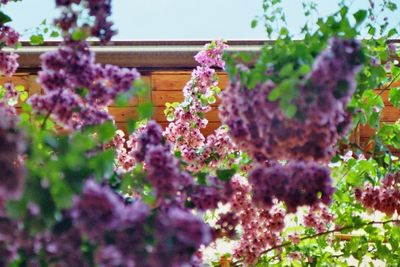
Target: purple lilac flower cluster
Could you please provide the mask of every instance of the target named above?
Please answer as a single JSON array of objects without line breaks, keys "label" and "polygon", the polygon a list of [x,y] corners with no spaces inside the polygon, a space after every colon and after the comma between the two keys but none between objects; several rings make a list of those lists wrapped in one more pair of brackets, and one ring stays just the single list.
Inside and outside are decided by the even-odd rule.
[{"label": "purple lilac flower cluster", "polygon": [[[35,239],[35,244],[36,250],[43,249],[45,259],[53,264],[52,266],[61,266],[59,267],[76,266],[89,267],[90,265],[85,259],[81,248],[84,242],[80,232],[78,228],[74,226],[74,223],[69,213],[66,212],[61,220],[56,223],[52,230],[44,233]],[[32,257],[30,266],[40,266],[39,262],[33,257]]]},{"label": "purple lilac flower cluster", "polygon": [[16,125],[17,118],[13,112],[2,104],[0,104],[0,115],[1,119],[0,124],[0,203],[9,199],[15,199],[19,197],[23,189],[25,172],[22,164],[21,163],[21,158],[25,148],[25,144],[23,136],[19,130],[17,130]]},{"label": "purple lilac flower cluster", "polygon": [[133,169],[136,163],[135,152],[136,154],[138,142],[137,141],[139,136],[141,132],[145,130],[145,126],[142,126],[133,132],[131,135],[127,136],[125,134],[122,130],[117,130],[112,144],[116,151],[115,171],[120,174],[129,172]]},{"label": "purple lilac flower cluster", "polygon": [[289,212],[295,212],[299,206],[306,205],[311,206],[319,202],[326,204],[330,203],[334,189],[331,183],[330,176],[330,172],[328,168],[315,163],[294,161],[284,165],[278,163],[274,164],[268,168],[262,165],[257,166],[249,174],[249,180],[253,188],[253,200],[257,206],[268,208],[273,205],[273,199],[275,198],[286,203],[287,208]]},{"label": "purple lilac flower cluster", "polygon": [[356,200],[362,204],[366,208],[370,210],[375,210],[380,211],[391,217],[397,212],[398,216],[400,213],[400,190],[399,186],[400,178],[400,173],[389,173],[382,181],[381,186],[374,186],[367,182],[362,188],[356,188],[355,193]]},{"label": "purple lilac flower cluster", "polygon": [[19,57],[19,55],[15,53],[11,52],[6,52],[0,51],[0,74],[11,77],[16,71],[19,65],[17,60]]},{"label": "purple lilac flower cluster", "polygon": [[147,178],[153,186],[156,194],[160,200],[166,197],[174,196],[177,192],[182,190],[193,183],[192,177],[188,173],[180,171],[180,164],[178,159],[172,154],[169,146],[160,144],[149,146],[148,145],[144,162],[147,172]]},{"label": "purple lilac flower cluster", "polygon": [[205,45],[204,49],[195,56],[195,60],[200,64],[192,73],[192,78],[185,86],[183,90],[185,100],[177,106],[173,111],[173,120],[166,129],[164,134],[167,139],[174,144],[174,149],[180,151],[184,160],[188,163],[187,169],[194,172],[200,170],[204,167],[211,169],[216,168],[220,162],[227,159],[227,155],[236,151],[234,144],[227,134],[226,128],[222,127],[216,129],[214,133],[206,137],[201,133],[201,129],[207,127],[208,120],[204,118],[204,114],[212,110],[207,99],[215,97],[219,90],[218,85],[218,78],[214,68],[224,68],[225,63],[221,57],[228,46],[222,41],[216,41]]},{"label": "purple lilac flower cluster", "polygon": [[[112,11],[111,4],[111,0],[56,0],[56,7],[63,7],[63,11],[60,18],[55,21],[60,27],[63,31],[69,33],[77,29],[78,21],[78,15],[79,11],[74,9],[74,4],[78,5],[82,4],[87,9],[90,16],[94,17],[93,25],[89,26],[91,35],[99,38],[102,43],[106,43],[110,41],[112,37],[116,34],[116,31],[112,29],[113,23],[107,19],[110,17]],[[81,30],[88,26],[84,25]]]},{"label": "purple lilac flower cluster", "polygon": [[328,162],[335,152],[334,146],[340,138],[344,136],[350,124],[350,115],[346,112],[346,107],[354,91],[355,85],[355,76],[361,65],[361,47],[357,41],[335,38],[330,41],[330,46],[318,56],[311,73],[297,84],[299,93],[295,100],[297,111],[293,119],[287,118],[280,109],[278,102],[272,102],[268,100],[268,95],[276,86],[273,82],[267,81],[250,90],[243,85],[238,80],[231,83],[228,89],[221,94],[222,102],[220,108],[220,116],[223,123],[229,126],[229,134],[239,148],[250,153],[257,161],[285,159],[286,160],[312,160]]},{"label": "purple lilac flower cluster", "polygon": [[213,230],[214,238],[220,238],[225,237],[231,239],[235,239],[237,236],[236,228],[239,224],[240,222],[239,217],[234,213],[236,212],[228,212],[220,215],[218,220],[215,225],[216,225]]},{"label": "purple lilac flower cluster", "polygon": [[147,173],[147,178],[152,185],[157,197],[159,204],[164,205],[165,199],[176,200],[181,204],[186,200],[191,201],[198,210],[216,209],[219,203],[227,203],[232,193],[232,189],[229,182],[224,182],[213,176],[206,177],[206,184],[196,184],[190,174],[180,169],[180,162],[171,152],[171,148],[170,144],[165,142],[162,135],[162,129],[155,121],[150,121],[145,128],[140,131],[136,137],[136,152],[134,149],[135,162],[143,162]]},{"label": "purple lilac flower cluster", "polygon": [[237,219],[242,227],[243,231],[234,253],[234,257],[238,259],[244,259],[245,266],[252,266],[257,262],[261,254],[267,249],[281,244],[282,240],[281,236],[285,225],[285,218],[286,214],[285,210],[275,207],[275,206],[267,208],[254,206],[253,202],[250,195],[252,188],[243,177],[235,176],[232,181],[233,194],[231,200],[231,210],[236,216],[232,217],[229,214],[227,219],[223,214],[217,225],[228,227],[228,233],[235,234],[235,224]]},{"label": "purple lilac flower cluster", "polygon": [[19,235],[18,226],[16,222],[6,217],[0,216],[0,266],[8,266],[9,263],[16,258],[19,248],[18,243]]},{"label": "purple lilac flower cluster", "polygon": [[146,124],[146,125],[142,131],[138,134],[137,139],[137,147],[135,153],[134,151],[135,158],[136,160],[141,162],[145,160],[145,158],[148,147],[153,146],[159,145],[160,143],[161,145],[164,140],[163,139],[162,127],[156,122],[152,120]]},{"label": "purple lilac flower cluster", "polygon": [[324,204],[318,203],[318,204],[311,206],[308,211],[304,216],[303,218],[303,222],[306,227],[314,228],[318,234],[326,231],[328,229],[328,225],[334,221],[335,217],[328,209]]},{"label": "purple lilac flower cluster", "polygon": [[[91,240],[101,240],[102,236],[101,236],[106,230],[116,228],[119,222],[118,217],[123,211],[123,207],[120,200],[115,193],[100,186],[90,179],[86,184],[82,195],[75,199],[73,208],[71,212],[71,215],[78,229],[83,233],[87,234]],[[96,227],[92,226],[96,225]]]},{"label": "purple lilac flower cluster", "polygon": [[95,63],[95,58],[94,53],[90,51],[89,46],[86,42],[81,41],[77,42],[69,41],[62,44],[57,51],[45,53],[41,56],[42,64],[42,71],[39,72],[38,82],[43,87],[44,95],[36,95],[31,97],[30,101],[34,110],[41,114],[51,115],[60,125],[68,129],[79,129],[84,126],[99,124],[112,118],[107,110],[107,106],[112,102],[117,95],[126,92],[131,88],[133,81],[139,78],[140,74],[134,69],[121,68],[111,65],[107,65],[103,66]]},{"label": "purple lilac flower cluster", "polygon": [[222,41],[219,40],[205,45],[203,50],[201,51],[195,56],[195,60],[199,63],[204,66],[211,67],[216,66],[222,69],[224,69],[225,65],[225,62],[222,57],[225,51],[228,47],[229,46]]},{"label": "purple lilac flower cluster", "polygon": [[127,141],[124,138],[124,133],[119,130],[114,140],[114,144],[117,149],[117,162],[116,167],[121,173],[131,171],[137,162],[144,162],[147,173],[147,178],[152,185],[157,196],[160,201],[165,197],[170,198],[183,193],[181,200],[186,198],[194,204],[199,210],[216,209],[219,203],[227,203],[232,192],[229,182],[224,182],[213,176],[206,177],[206,184],[196,184],[188,173],[180,169],[180,163],[177,158],[172,155],[170,145],[164,141],[162,134],[162,128],[155,122],[150,120],[145,127],[141,127],[131,135]]},{"label": "purple lilac flower cluster", "polygon": [[13,47],[17,45],[19,41],[19,37],[20,37],[19,33],[9,26],[5,25],[1,25],[0,28],[0,45],[2,46],[6,45],[5,46]]},{"label": "purple lilac flower cluster", "polygon": [[216,177],[212,176],[208,176],[206,179],[207,185],[196,185],[191,188],[190,199],[193,203],[197,209],[202,210],[216,209],[219,203],[223,204],[228,203],[230,199],[233,192],[230,182],[226,182],[222,181]]},{"label": "purple lilac flower cluster", "polygon": [[[151,211],[149,207],[140,200],[136,200],[131,204],[127,204],[109,188],[105,186],[101,186],[90,179],[86,184],[81,196],[76,197],[71,213],[72,227],[62,235],[66,235],[63,243],[59,242],[53,246],[55,252],[59,255],[65,252],[71,256],[74,250],[69,248],[75,247],[75,254],[80,251],[78,248],[81,243],[80,236],[88,236],[90,242],[95,242],[99,247],[95,253],[95,260],[99,266],[143,266],[147,267],[166,266],[182,266],[190,263],[195,251],[202,245],[208,245],[211,241],[211,231],[210,227],[194,215],[191,211],[178,206],[162,206],[159,210]],[[153,228],[154,232],[146,231],[146,226]],[[68,233],[78,230],[74,237]],[[71,236],[72,240],[65,240]],[[151,244],[146,241],[153,240]]]},{"label": "purple lilac flower cluster", "polygon": [[[10,0],[1,0],[1,4],[4,4],[5,5],[6,3],[7,5]],[[15,1],[16,0],[14,0],[14,1]]]},{"label": "purple lilac flower cluster", "polygon": [[[0,51],[0,75],[11,76],[15,73],[19,65],[17,60],[20,56],[13,52],[8,52]],[[14,47],[18,42],[19,38],[19,34],[15,30],[8,26],[4,25],[0,25],[0,48],[5,46]]]},{"label": "purple lilac flower cluster", "polygon": [[[156,251],[150,259],[151,263],[149,266],[155,267],[160,266],[185,266],[181,263],[190,263],[193,255],[200,247],[200,245],[208,245],[212,240],[212,235],[211,228],[200,219],[193,215],[191,211],[177,207],[170,207],[158,214],[155,230],[158,243],[156,247]],[[174,244],[174,246],[170,246],[167,244]],[[163,258],[162,262],[159,261]]]},{"label": "purple lilac flower cluster", "polygon": [[170,144],[165,142],[161,126],[154,121],[149,121],[145,128],[138,134],[136,151],[134,151],[135,159],[138,162],[143,162],[147,172],[147,178],[152,185],[158,200],[163,201],[169,198],[174,198],[178,192],[182,192],[186,188],[190,186],[194,183],[193,178],[186,172],[181,170],[179,161],[171,152],[171,148]]}]

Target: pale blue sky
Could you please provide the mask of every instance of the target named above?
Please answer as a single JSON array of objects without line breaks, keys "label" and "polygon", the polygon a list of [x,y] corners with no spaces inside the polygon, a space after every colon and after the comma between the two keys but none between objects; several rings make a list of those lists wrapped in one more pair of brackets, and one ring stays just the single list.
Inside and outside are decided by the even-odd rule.
[{"label": "pale blue sky", "polygon": [[[255,29],[250,29],[250,21],[258,14],[262,14],[262,0],[114,0],[113,13],[113,19],[119,34],[113,39],[132,40],[159,40],[200,39],[200,40],[221,38],[229,40],[236,39],[265,39],[264,29],[260,26]],[[24,0],[17,3],[11,3],[4,9],[14,20],[11,24],[21,32],[26,29],[35,28],[45,17],[50,21],[59,13],[54,7],[54,0]],[[305,23],[301,6],[301,0],[283,0],[286,12],[289,30],[295,31]],[[336,10],[338,0],[318,0],[319,15],[324,16]],[[368,7],[368,0],[354,0],[353,9]],[[400,11],[397,11],[397,15],[393,14],[388,15],[391,21],[399,20]],[[400,8],[400,0],[394,1],[399,3]]]}]

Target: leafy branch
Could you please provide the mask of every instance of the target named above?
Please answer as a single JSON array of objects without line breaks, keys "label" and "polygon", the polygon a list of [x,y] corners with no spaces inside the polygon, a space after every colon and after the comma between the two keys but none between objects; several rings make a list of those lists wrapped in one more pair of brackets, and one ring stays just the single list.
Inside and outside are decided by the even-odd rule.
[{"label": "leafy branch", "polygon": [[[400,223],[400,219],[391,219],[393,220],[381,221],[372,221],[361,224],[351,225],[346,226],[329,230],[311,235],[301,237],[299,242],[306,240],[312,239],[331,234],[336,232],[340,232],[348,230],[353,230],[361,228],[372,225],[383,225],[391,223]],[[293,244],[291,241],[287,241],[272,247],[262,252],[261,255],[264,255],[270,252],[278,249],[287,247]],[[243,260],[239,260],[235,262],[234,262],[232,266],[239,266],[238,264],[243,262]]]}]

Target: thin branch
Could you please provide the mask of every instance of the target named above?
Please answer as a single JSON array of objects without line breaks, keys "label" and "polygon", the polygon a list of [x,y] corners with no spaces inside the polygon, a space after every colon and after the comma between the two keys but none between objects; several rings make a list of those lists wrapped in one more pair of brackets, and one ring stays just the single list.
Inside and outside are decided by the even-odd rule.
[{"label": "thin branch", "polygon": [[[362,228],[370,225],[379,224],[384,225],[390,223],[400,223],[400,219],[392,219],[394,220],[380,221],[373,221],[369,222],[359,225],[350,225],[339,228],[318,233],[300,238],[300,241],[317,238],[318,237],[330,234],[337,232],[341,232],[347,230],[352,230]],[[277,249],[282,248],[289,246],[293,244],[291,241],[286,241],[279,245],[275,246],[263,251],[260,255],[266,254]],[[239,260],[235,262],[234,261],[233,266],[239,266],[236,264],[238,264],[244,261],[243,260]]]},{"label": "thin branch", "polygon": [[42,129],[40,130],[43,130],[45,126],[47,121],[50,117],[57,105],[60,97],[62,93],[62,90],[59,91],[61,92],[59,92],[55,101],[52,107],[48,112],[45,117],[42,123],[40,128]]},{"label": "thin branch", "polygon": [[400,71],[397,75],[396,73],[396,77],[395,75],[391,80],[384,88],[380,89],[378,89],[382,91],[378,94],[376,95],[379,96],[383,94],[385,90],[387,90],[391,87],[393,83],[397,81],[397,80],[400,76]]}]

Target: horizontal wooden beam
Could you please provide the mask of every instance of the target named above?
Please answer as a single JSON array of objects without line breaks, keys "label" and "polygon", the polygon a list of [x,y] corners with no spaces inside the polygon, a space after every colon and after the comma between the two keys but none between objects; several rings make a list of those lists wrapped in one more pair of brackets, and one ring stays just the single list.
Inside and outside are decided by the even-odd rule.
[{"label": "horizontal wooden beam", "polygon": [[[100,46],[95,43],[91,46],[96,53],[96,58],[97,62],[105,64],[112,64],[124,67],[135,67],[141,70],[163,70],[167,69],[171,70],[192,69],[198,65],[193,58],[196,53],[201,50],[208,41],[203,41],[144,41],[121,41],[115,42],[110,45]],[[16,51],[20,55],[19,62],[20,66],[19,71],[27,70],[33,72],[41,67],[39,57],[42,53],[57,50],[58,42],[48,42],[40,46],[31,46],[27,43],[23,43],[23,47]],[[260,50],[265,41],[230,41],[228,52],[247,52],[257,54]]]}]

